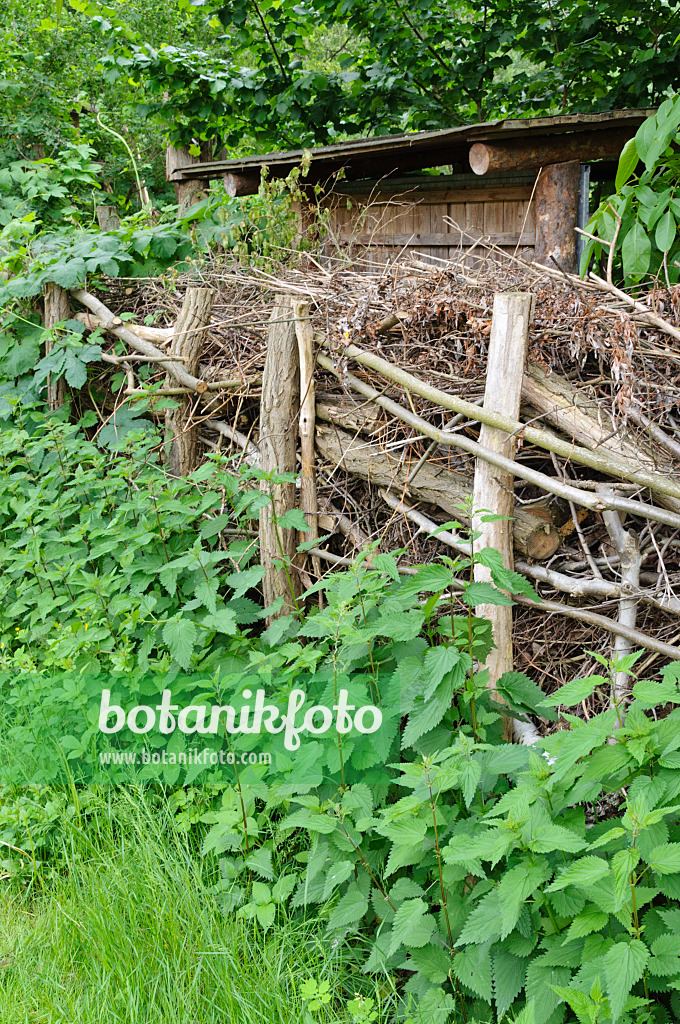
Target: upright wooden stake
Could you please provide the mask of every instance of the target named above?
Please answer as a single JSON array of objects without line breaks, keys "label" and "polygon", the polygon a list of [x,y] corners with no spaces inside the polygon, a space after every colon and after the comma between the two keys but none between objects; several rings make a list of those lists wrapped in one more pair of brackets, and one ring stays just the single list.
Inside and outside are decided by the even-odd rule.
[{"label": "upright wooden stake", "polygon": [[536,239],[535,257],[537,262],[553,268],[557,265],[560,269],[569,273],[576,273],[576,227],[578,223],[578,208],[580,160],[573,160],[562,163],[551,164],[542,168],[535,190]]},{"label": "upright wooden stake", "polygon": [[[46,328],[52,328],[56,323],[69,319],[70,313],[69,293],[60,286],[54,283],[49,283],[45,286],[44,295],[44,323]],[[54,381],[48,378],[47,395],[49,407],[53,411],[63,405],[65,400],[65,382],[64,378]],[[49,339],[46,343],[46,355],[52,350],[53,342]]]},{"label": "upright wooden stake", "polygon": [[[300,397],[300,381],[298,349],[293,311],[288,295],[278,295],[271,315],[262,384],[259,445],[262,469],[266,472],[294,472],[296,467],[297,422]],[[282,607],[275,615],[289,614],[295,610],[295,599],[300,592],[299,577],[292,565],[297,545],[297,531],[276,525],[277,521],[288,511],[296,507],[296,488],[293,482],[274,485],[262,480],[262,490],[272,495],[273,503],[260,511],[260,558],[265,571],[263,582],[265,606],[270,606],[278,597],[283,599]]]},{"label": "upright wooden stake", "polygon": [[[518,419],[522,382],[528,345],[529,326],[533,309],[533,296],[529,293],[516,292],[495,294],[483,409]],[[474,482],[474,510],[486,510],[498,515],[512,517],[514,513],[513,475],[499,470],[479,458],[476,463]],[[512,621],[512,607],[491,605],[480,608],[477,613],[491,620],[495,646],[485,664],[490,674],[489,685],[494,689],[499,676],[513,668]],[[511,518],[484,523],[477,514],[472,525],[482,534],[475,544],[476,549],[491,547],[500,551],[505,567],[513,569],[513,524]],[[483,446],[514,459],[516,438],[499,429],[483,424],[479,440]],[[478,564],[475,568],[476,580],[490,580],[490,570]],[[512,722],[508,719],[506,723],[506,736],[512,738]]]},{"label": "upright wooden stake", "polygon": [[[314,333],[309,319],[310,307],[308,302],[294,299],[292,303],[299,354],[301,403],[300,407],[299,428],[301,447],[301,508],[305,515],[309,529],[302,537],[302,542],[318,539],[318,514],[315,467],[315,400],[314,363]],[[312,556],[312,565],[318,578],[321,574],[321,566],[319,556]]]},{"label": "upright wooden stake", "polygon": [[120,219],[116,205],[102,205],[95,208],[96,215],[99,227],[102,232],[113,231],[120,228]]},{"label": "upright wooden stake", "polygon": [[178,206],[178,216],[183,216],[192,205],[207,197],[207,183],[199,179],[178,180],[173,177],[175,169],[197,163],[206,162],[211,159],[211,148],[209,142],[201,145],[201,156],[192,156],[186,149],[178,149],[173,146],[168,146],[166,150],[166,180],[174,183]]},{"label": "upright wooden stake", "polygon": [[[208,287],[190,287],[186,290],[184,301],[175,325],[169,354],[183,357],[182,364],[186,371],[193,376],[197,375],[201,350],[206,339],[214,297],[212,289]],[[177,407],[166,412],[166,428],[172,437],[172,441],[168,461],[169,472],[178,477],[188,475],[195,467],[195,462],[198,428],[191,424],[191,401],[179,399]]]}]

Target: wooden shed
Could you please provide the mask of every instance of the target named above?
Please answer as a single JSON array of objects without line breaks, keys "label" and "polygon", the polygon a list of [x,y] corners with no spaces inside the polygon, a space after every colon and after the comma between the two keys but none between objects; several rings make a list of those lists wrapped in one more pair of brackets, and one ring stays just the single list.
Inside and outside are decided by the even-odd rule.
[{"label": "wooden shed", "polygon": [[173,162],[170,180],[187,185],[222,178],[230,196],[244,196],[257,193],[264,166],[271,177],[284,177],[304,160],[310,163],[304,182],[323,185],[321,204],[328,208],[328,229],[332,241],[361,248],[374,259],[387,260],[410,249],[433,258],[448,258],[454,249],[493,245],[573,272],[577,259],[577,226],[583,227],[589,215],[591,184],[611,179],[622,147],[652,110],[640,109],[601,113],[500,120],[448,129],[357,139],[304,151],[279,152],[210,162]]}]

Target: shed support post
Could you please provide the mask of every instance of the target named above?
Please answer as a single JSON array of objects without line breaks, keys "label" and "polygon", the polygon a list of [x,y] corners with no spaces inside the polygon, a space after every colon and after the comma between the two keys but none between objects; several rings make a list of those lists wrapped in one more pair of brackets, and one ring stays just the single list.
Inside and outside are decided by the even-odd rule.
[{"label": "shed support post", "polygon": [[[289,295],[277,295],[270,319],[267,348],[262,383],[259,444],[262,470],[267,473],[291,473],[295,471],[300,399],[300,375],[298,349],[294,314]],[[279,526],[278,522],[285,513],[297,506],[295,482],[275,484],[263,479],[261,489],[272,497],[272,503],[260,510],[260,559],[265,571],[263,582],[265,607],[271,606],[278,598],[282,598],[282,606],[275,616],[291,614],[295,611],[295,601],[301,590],[299,576],[293,564],[297,546],[297,530]]]},{"label": "shed support post", "polygon": [[102,205],[95,208],[96,215],[99,227],[102,232],[114,231],[120,228],[120,219],[116,205]]},{"label": "shed support post", "polygon": [[[170,355],[181,357],[181,366],[194,377],[198,374],[200,353],[205,341],[215,293],[208,287],[188,287],[175,325],[170,348]],[[187,399],[177,398],[177,408],[167,410],[165,420],[166,429],[172,440],[168,460],[168,471],[175,477],[186,477],[195,467],[198,428],[191,421],[194,403],[198,400],[195,395]],[[168,376],[167,382],[171,387],[175,380]]]},{"label": "shed support post", "polygon": [[[529,327],[533,310],[533,294],[526,292],[495,293],[484,399],[484,410],[502,414],[517,420],[519,416],[522,382],[528,346]],[[501,553],[505,568],[513,569],[513,516],[515,509],[512,474],[499,470],[482,460],[477,460],[474,481],[474,508],[509,518],[491,522],[482,522],[483,515],[476,514],[472,525],[481,535],[475,545],[479,549],[491,546]],[[494,690],[500,675],[513,669],[512,606],[488,605],[479,609],[478,613],[491,621],[495,646],[485,663],[490,675],[489,686]],[[481,427],[480,444],[509,458],[514,458],[517,438],[485,424]],[[476,580],[491,580],[490,569],[478,564],[474,571]],[[512,720],[507,719],[505,729],[507,738],[512,739]]]},{"label": "shed support post", "polygon": [[[51,328],[57,323],[70,319],[70,308],[69,293],[59,285],[52,282],[45,285],[44,293],[44,324],[46,328]],[[63,377],[55,381],[48,377],[47,390],[47,398],[50,410],[54,411],[63,405],[65,401],[65,381]],[[45,345],[46,355],[52,350],[53,344],[52,340],[47,340]]]},{"label": "shed support post", "polygon": [[183,216],[191,206],[207,197],[207,182],[200,179],[178,180],[173,177],[173,173],[177,168],[203,162],[207,162],[211,159],[210,144],[202,144],[200,156],[193,156],[186,150],[168,146],[166,150],[166,180],[174,183],[178,206],[178,217]]},{"label": "shed support post", "polygon": [[576,273],[576,227],[578,223],[578,210],[580,163],[579,159],[542,167],[535,191],[536,245],[535,254],[536,261],[547,266],[556,266],[569,273]]}]

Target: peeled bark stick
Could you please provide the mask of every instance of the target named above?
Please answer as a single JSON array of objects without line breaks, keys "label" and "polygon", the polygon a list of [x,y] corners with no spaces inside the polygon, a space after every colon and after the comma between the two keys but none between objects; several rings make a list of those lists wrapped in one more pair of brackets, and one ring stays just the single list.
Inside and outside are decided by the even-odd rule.
[{"label": "peeled bark stick", "polygon": [[[609,535],[619,557],[621,582],[633,591],[632,595],[621,597],[619,604],[619,624],[635,630],[638,600],[635,591],[639,588],[641,561],[638,538],[632,530],[626,530],[618,514],[611,511],[605,511],[602,516]],[[612,699],[617,702],[628,693],[631,687],[631,677],[626,671],[617,671],[613,680]],[[633,652],[633,645],[629,639],[619,635],[615,640],[612,653],[614,658],[618,660]]]},{"label": "peeled bark stick", "polygon": [[[316,425],[316,444],[323,457],[335,466],[341,465],[351,474],[402,495],[410,494],[414,499],[436,505],[453,518],[466,520],[460,504],[468,499],[472,492],[472,478],[427,463],[423,465],[415,481],[407,486],[408,464],[400,466],[397,460],[391,458],[376,444],[369,445],[336,428]],[[518,506],[514,512],[514,545],[521,554],[536,560],[544,560],[552,556],[561,544],[561,536],[552,524]]]},{"label": "peeled bark stick", "polygon": [[[663,474],[639,469],[633,470],[629,464],[613,455],[587,450],[557,436],[553,433],[497,414],[484,411],[472,403],[428,384],[377,355],[350,344],[342,349],[343,356],[351,358],[438,406],[466,415],[472,421],[483,422],[507,432],[519,434],[528,442],[576,463],[584,465],[604,474],[640,484],[658,492],[680,499],[680,485]],[[321,335],[318,340],[327,348],[328,342]]]},{"label": "peeled bark stick", "polygon": [[[60,286],[54,283],[49,283],[45,285],[44,296],[44,323],[46,328],[51,328],[57,323],[69,319],[70,315],[70,306],[68,292]],[[48,377],[47,390],[47,397],[50,410],[54,411],[65,403],[65,379],[61,378],[55,381]],[[52,340],[46,340],[45,349],[48,355],[54,346]]]},{"label": "peeled bark stick", "polygon": [[[533,312],[534,296],[526,292],[495,293],[488,357],[483,409],[515,419],[519,416],[522,381],[528,346],[529,328]],[[515,506],[513,474],[493,468],[488,462],[478,458],[475,468],[473,499],[473,529],[480,534],[478,541],[480,548],[493,548],[500,552],[505,567],[513,570],[512,518]],[[491,621],[494,646],[486,661],[490,688],[495,690],[499,677],[513,669],[512,605],[483,605],[479,614]],[[516,437],[483,423],[480,434],[480,444],[514,461]],[[474,579],[487,582],[491,580],[490,568],[477,563],[474,567]],[[512,720],[506,718],[503,729],[508,739],[512,739]],[[508,518],[485,522],[483,511]]]},{"label": "peeled bark stick", "polygon": [[[297,430],[300,390],[298,349],[293,312],[289,296],[278,294],[271,315],[262,385],[259,444],[262,470],[268,473],[290,473],[295,471]],[[293,565],[297,544],[297,531],[279,526],[277,520],[297,505],[295,483],[271,484],[264,479],[260,488],[272,497],[272,503],[260,510],[260,558],[265,571],[263,582],[265,607],[269,607],[279,598],[283,599],[282,607],[274,616],[290,614],[296,610],[296,599],[301,590],[299,576]]]},{"label": "peeled bark stick", "polygon": [[[124,326],[144,340],[153,342],[164,343],[171,340],[175,328],[160,328],[126,322]],[[114,317],[112,324],[106,323],[97,316],[91,316],[87,313],[77,312],[73,318],[85,324],[92,329],[100,327],[110,330],[111,326],[116,327],[124,324],[120,317]]]},{"label": "peeled bark stick", "polygon": [[[214,300],[214,291],[208,287],[188,287],[175,325],[170,354],[180,358],[187,372],[195,376],[198,370],[200,356],[206,337]],[[175,477],[185,477],[195,468],[198,427],[191,423],[191,403],[186,400],[179,400],[175,408],[166,410],[165,423],[171,442],[167,469]]]},{"label": "peeled bark stick", "polygon": [[[358,391],[377,403],[425,436],[436,440],[439,444],[455,447],[486,460],[500,469],[506,470],[546,491],[594,511],[601,511],[605,508],[609,508],[680,528],[680,515],[640,502],[611,495],[596,495],[534,470],[522,463],[516,463],[459,434],[448,433],[435,427],[419,416],[390,399],[383,396],[373,388],[349,374],[337,370],[331,359],[319,354],[317,362]],[[471,419],[488,421],[494,418],[505,422],[505,417],[494,417],[468,402],[465,403],[477,415],[471,415]],[[427,390],[429,386],[424,385],[422,390]],[[451,397],[441,393],[445,399]],[[501,421],[500,428],[505,429]]]},{"label": "peeled bark stick", "polygon": [[[298,345],[301,401],[299,417],[300,450],[301,454],[301,507],[309,528],[301,538],[302,542],[315,540],[319,537],[314,445],[315,423],[314,340],[314,334],[310,321],[310,303],[300,300],[292,300],[291,304],[295,320],[295,331]],[[316,556],[312,556],[313,570],[318,578],[321,574],[320,561]]]},{"label": "peeled bark stick", "polygon": [[[125,326],[118,326],[115,322],[118,318],[98,299],[90,293],[83,289],[74,289],[70,292],[76,300],[89,309],[102,321],[102,325],[108,331],[127,343],[131,348],[146,355],[165,357],[166,355],[152,343],[143,339]],[[197,384],[204,384],[197,377],[187,371],[183,365],[167,357],[170,361],[165,364],[168,371],[181,386],[186,387],[191,391],[197,391]]]}]

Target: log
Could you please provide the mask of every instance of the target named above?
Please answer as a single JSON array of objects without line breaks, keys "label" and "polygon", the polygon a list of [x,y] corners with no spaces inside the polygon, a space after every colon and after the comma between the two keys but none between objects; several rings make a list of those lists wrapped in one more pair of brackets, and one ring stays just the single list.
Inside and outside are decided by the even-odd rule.
[{"label": "log", "polygon": [[[278,294],[271,315],[262,386],[259,445],[262,470],[267,473],[294,473],[296,465],[296,447],[300,389],[298,349],[294,319],[289,296]],[[297,505],[295,483],[272,484],[263,479],[261,489],[272,497],[272,503],[260,510],[260,559],[265,571],[263,582],[265,607],[269,608],[277,599],[282,598],[281,608],[268,618],[297,612],[296,600],[301,590],[298,573],[293,567],[297,544],[297,531],[277,526],[276,521]]]},{"label": "log", "polygon": [[470,167],[478,175],[537,169],[552,164],[573,160],[584,162],[618,159],[625,144],[635,133],[630,128],[614,128],[607,131],[585,131],[559,135],[494,142],[479,142],[472,145],[469,154]]},{"label": "log", "polygon": [[[550,431],[516,421],[511,418],[484,411],[472,403],[434,387],[374,353],[350,344],[344,347],[343,355],[352,359],[439,406],[464,415],[472,421],[484,422],[510,433],[518,433],[529,443],[605,474],[640,484],[662,494],[680,498],[680,485],[663,474],[641,469],[631,471],[630,464],[610,454],[579,447],[559,437]],[[372,398],[396,415],[396,404],[388,400],[377,401],[378,392],[369,387],[354,387],[361,393]],[[457,435],[449,442],[476,455],[475,443]],[[320,356],[318,362],[344,381],[350,380],[351,375],[338,372],[331,360],[323,362]],[[663,517],[657,520],[673,526],[680,526],[679,519]],[[438,440],[443,431],[424,431],[426,435]],[[635,514],[633,509],[617,503],[617,509]],[[543,486],[532,473],[532,481],[527,473],[524,478]],[[572,492],[571,499],[581,504],[579,495]],[[327,345],[326,339],[320,336],[320,343]],[[584,507],[595,507],[586,502]],[[562,490],[554,492],[565,495]],[[620,501],[611,497],[610,501]]]},{"label": "log", "polygon": [[[525,292],[495,293],[488,357],[483,409],[515,419],[519,416],[523,373],[528,348],[529,328],[533,312],[533,294]],[[477,542],[481,548],[493,548],[500,552],[505,567],[513,570],[513,544],[512,517],[515,510],[513,474],[495,468],[478,458],[475,468],[473,495],[473,529],[480,534]],[[488,656],[486,666],[489,673],[488,686],[494,690],[503,673],[512,671],[514,663],[512,627],[512,606],[483,605],[478,613],[491,622],[495,647]],[[511,459],[515,457],[516,437],[483,423],[480,433],[480,444]],[[491,573],[488,567],[476,563],[474,570],[475,580],[491,581]],[[486,523],[478,509],[509,518]],[[512,720],[505,718],[504,731],[507,739],[512,739]]]},{"label": "log", "polygon": [[[400,466],[396,460],[386,455],[378,445],[365,443],[336,428],[316,424],[316,445],[323,458],[334,467],[340,465],[350,473],[399,495],[410,493],[414,499],[436,505],[452,517],[464,521],[459,504],[472,495],[472,481],[470,477],[424,463],[414,483],[407,486],[408,465]],[[529,558],[542,561],[552,556],[561,544],[561,536],[552,524],[518,506],[514,513],[514,544],[517,551]]]},{"label": "log", "polygon": [[[292,300],[291,304],[295,321],[295,329],[298,346],[300,385],[301,398],[299,420],[301,470],[301,484],[300,505],[309,528],[301,538],[301,543],[318,539],[319,533],[314,444],[315,421],[314,342],[314,334],[310,321],[310,303],[303,300]],[[312,556],[312,565],[318,579],[321,575],[321,568],[319,560],[316,556]]]},{"label": "log", "polygon": [[95,211],[99,227],[102,232],[114,231],[120,228],[120,219],[116,205],[103,205],[95,207]]},{"label": "log", "polygon": [[[70,313],[69,293],[59,285],[51,282],[45,285],[44,294],[44,324],[47,329],[53,328],[55,324],[69,319]],[[65,381],[63,377],[53,381],[48,376],[47,387],[47,399],[50,410],[54,411],[63,405],[65,401]],[[47,338],[45,344],[45,351],[48,355],[53,349],[53,342],[52,338]]]},{"label": "log", "polygon": [[352,401],[351,398],[317,391],[316,396],[316,418],[328,422],[333,423],[349,431],[369,434],[380,429],[385,424],[379,408],[374,403],[357,400]]},{"label": "log", "polygon": [[257,173],[247,174],[228,173],[223,176],[223,182],[227,195],[232,198],[258,194],[261,178],[260,174],[258,169]]},{"label": "log", "polygon": [[535,259],[539,264],[556,265],[568,274],[576,271],[576,228],[578,221],[578,196],[580,165],[579,159],[543,167],[538,179],[534,195],[536,228]]},{"label": "log", "polygon": [[[214,298],[213,290],[208,287],[188,287],[174,329],[170,354],[181,359],[188,373],[195,376],[198,371],[200,354],[206,339]],[[172,438],[168,460],[168,471],[176,477],[185,477],[195,468],[198,427],[191,423],[193,407],[188,399],[179,399],[176,408],[166,410],[165,424],[168,435]]]}]

